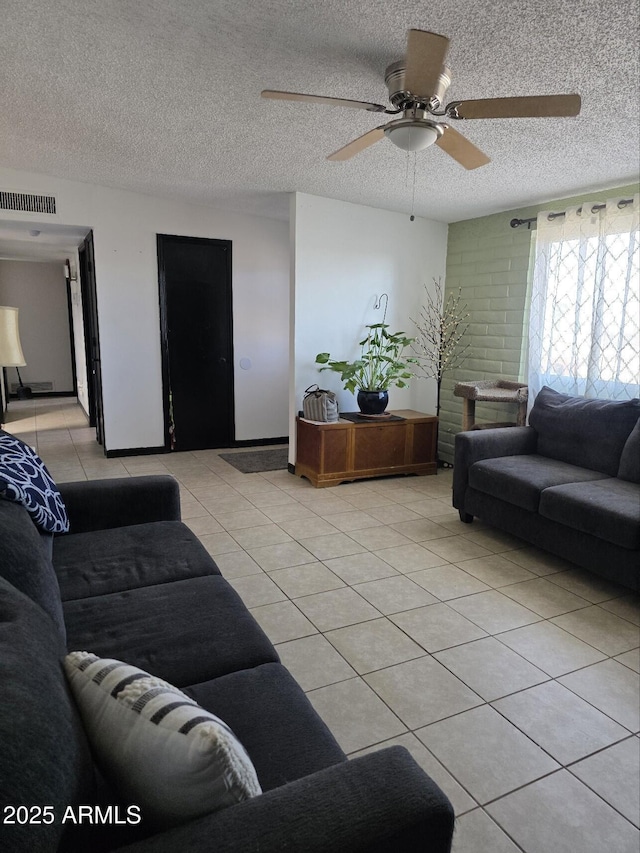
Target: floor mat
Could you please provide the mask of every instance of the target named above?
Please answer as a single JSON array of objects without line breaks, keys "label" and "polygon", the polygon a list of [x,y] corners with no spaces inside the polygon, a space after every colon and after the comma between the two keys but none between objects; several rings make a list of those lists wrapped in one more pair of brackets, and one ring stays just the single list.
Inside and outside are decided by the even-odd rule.
[{"label": "floor mat", "polygon": [[288,464],[288,444],[279,448],[273,449],[238,452],[220,454],[220,458],[224,460],[243,473],[253,473],[286,469]]}]

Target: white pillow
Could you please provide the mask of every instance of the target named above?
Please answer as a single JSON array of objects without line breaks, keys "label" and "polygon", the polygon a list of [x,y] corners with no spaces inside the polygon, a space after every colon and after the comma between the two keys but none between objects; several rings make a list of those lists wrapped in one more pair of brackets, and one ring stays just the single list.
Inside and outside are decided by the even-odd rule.
[{"label": "white pillow", "polygon": [[175,687],[134,667],[116,660],[99,658],[87,652],[73,652],[65,658],[64,667],[97,763],[126,804],[140,806],[143,820],[161,826],[170,826],[217,810],[260,794],[261,790],[255,770],[243,746],[224,722],[206,711]]}]

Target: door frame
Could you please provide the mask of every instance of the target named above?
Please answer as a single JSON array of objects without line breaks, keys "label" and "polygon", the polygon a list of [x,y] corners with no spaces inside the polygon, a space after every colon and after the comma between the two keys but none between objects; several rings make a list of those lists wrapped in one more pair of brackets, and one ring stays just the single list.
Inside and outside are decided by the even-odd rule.
[{"label": "door frame", "polygon": [[[169,354],[168,335],[167,294],[164,257],[164,240],[188,244],[215,244],[227,247],[226,258],[225,280],[224,284],[229,306],[227,321],[227,329],[233,357],[233,299],[232,276],[232,241],[228,240],[156,233],[158,268],[161,364],[165,452],[172,452]],[[227,427],[231,442],[230,446],[235,446],[235,389],[233,363],[230,375],[230,390],[231,404],[227,413]]]},{"label": "door frame", "polygon": [[75,337],[73,315],[73,305],[71,283],[69,279],[66,279],[66,295],[70,337],[70,352],[72,373],[73,395],[77,396],[78,391],[76,358]]},{"label": "door frame", "polygon": [[87,373],[87,386],[89,406],[89,425],[96,428],[96,441],[102,445],[106,456],[104,425],[104,417],[98,311],[93,238],[93,232],[90,230],[79,249],[79,271],[85,344],[85,353]]}]

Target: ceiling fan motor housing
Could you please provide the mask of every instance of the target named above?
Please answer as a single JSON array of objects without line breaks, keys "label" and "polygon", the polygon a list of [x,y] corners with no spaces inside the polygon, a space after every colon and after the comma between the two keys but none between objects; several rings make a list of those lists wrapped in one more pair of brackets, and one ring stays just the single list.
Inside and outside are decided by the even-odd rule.
[{"label": "ceiling fan motor housing", "polygon": [[443,104],[446,93],[451,83],[451,69],[446,66],[443,66],[434,90],[428,99],[417,97],[406,89],[405,82],[405,59],[390,64],[385,71],[385,82],[387,86],[391,103],[398,109],[405,109],[408,105],[423,104],[432,110],[438,110]]}]

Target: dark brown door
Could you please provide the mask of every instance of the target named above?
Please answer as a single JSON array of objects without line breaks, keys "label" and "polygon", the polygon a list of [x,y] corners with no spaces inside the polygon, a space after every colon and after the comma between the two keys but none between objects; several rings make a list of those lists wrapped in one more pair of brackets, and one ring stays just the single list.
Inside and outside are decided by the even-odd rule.
[{"label": "dark brown door", "polygon": [[234,442],[231,251],[231,241],[161,235],[157,236],[159,271],[160,306],[165,414],[165,442],[168,450],[191,450],[232,446]]},{"label": "dark brown door", "polygon": [[96,438],[99,444],[104,445],[104,421],[100,351],[95,268],[93,235],[90,231],[79,250],[80,281],[81,289],[87,373],[89,412],[90,425],[96,428]]}]

